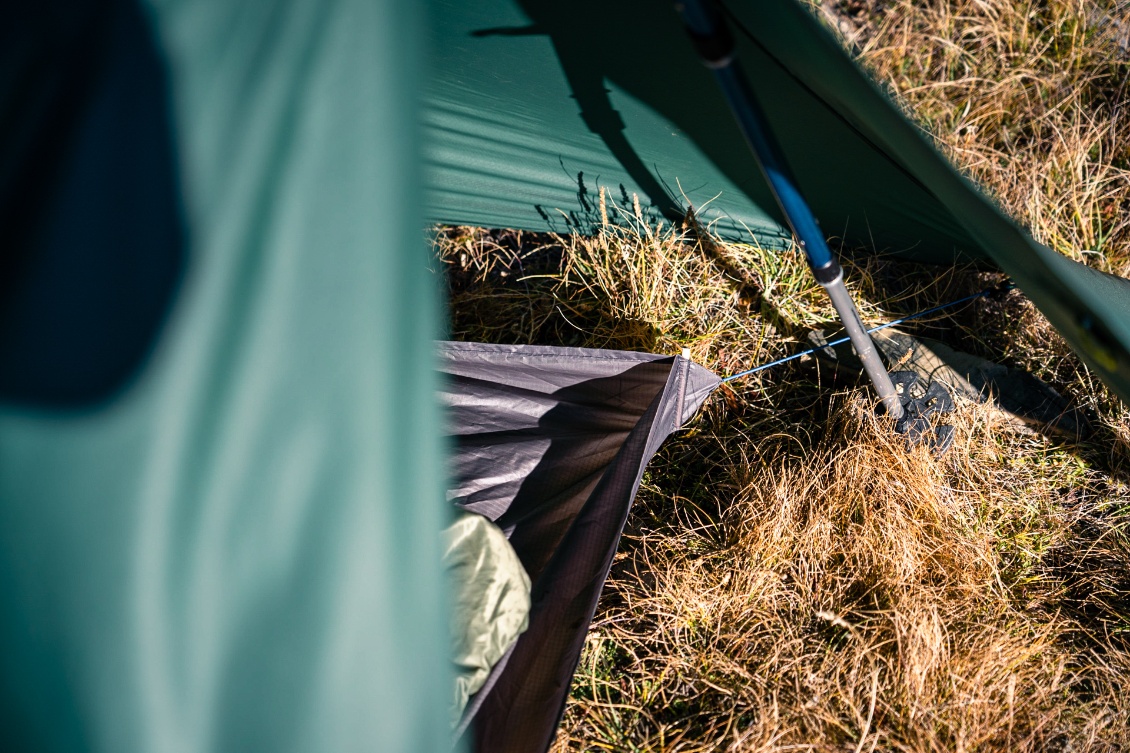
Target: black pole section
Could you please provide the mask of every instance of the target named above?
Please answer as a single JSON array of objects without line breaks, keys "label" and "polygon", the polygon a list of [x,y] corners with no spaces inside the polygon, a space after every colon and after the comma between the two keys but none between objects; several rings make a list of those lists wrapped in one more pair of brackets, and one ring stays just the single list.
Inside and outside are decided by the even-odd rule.
[{"label": "black pole section", "polygon": [[712,0],[680,0],[675,4],[689,35],[705,65],[711,70],[727,101],[740,129],[757,160],[767,182],[820,285],[826,289],[857,352],[887,412],[897,419],[902,416],[903,410],[899,397],[844,285],[842,269],[829,248],[812,212],[801,193],[748,82],[735,57],[735,44],[728,27]]},{"label": "black pole section", "polygon": [[818,279],[834,279],[839,268],[811,211],[800,192],[777,143],[765,125],[767,120],[746,78],[734,56],[734,41],[719,12],[709,0],[686,0],[676,5],[702,60],[712,71],[727,100],[741,130],[753,152],[776,199]]}]

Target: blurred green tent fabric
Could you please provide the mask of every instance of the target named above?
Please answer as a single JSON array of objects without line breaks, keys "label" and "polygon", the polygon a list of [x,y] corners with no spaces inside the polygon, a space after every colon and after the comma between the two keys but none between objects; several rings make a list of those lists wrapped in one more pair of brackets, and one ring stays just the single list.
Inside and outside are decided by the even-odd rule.
[{"label": "blurred green tent fabric", "polygon": [[[426,9],[399,0],[48,0],[11,7],[0,33],[0,221],[6,232],[0,267],[0,715],[8,750],[67,751],[358,750],[435,751],[449,748],[445,597],[437,534],[447,520],[432,340],[442,327],[421,233],[424,220],[582,233],[593,226],[601,186],[623,207],[638,193],[649,212],[675,219],[691,204],[725,234],[781,247],[786,236],[754,163],[667,0],[431,0]],[[1130,287],[1037,245],[964,180],[855,66],[804,7],[792,0],[727,0],[741,57],[804,190],[829,234],[853,244],[928,262],[976,261],[1008,272],[1106,383],[1130,398]]]},{"label": "blurred green tent fabric", "polygon": [[[667,0],[555,2],[551,0],[434,0],[436,23],[430,27],[436,59],[425,106],[429,219],[494,227],[587,232],[595,226],[600,187],[629,212],[634,193],[655,215],[678,219],[688,206],[705,207],[700,217],[726,236],[778,247],[787,236],[780,215],[716,85],[699,61]],[[740,60],[807,199],[827,234],[852,246],[930,263],[976,262],[1006,271],[1098,375],[1124,399],[1130,398],[1130,284],[1069,260],[1038,244],[957,173],[850,58],[807,8],[795,1],[724,0]]]},{"label": "blurred green tent fabric", "polygon": [[446,609],[437,533],[447,522],[432,340],[439,334],[439,295],[427,268],[418,167],[417,104],[424,60],[420,8],[392,0],[211,0],[95,1],[51,0],[9,8],[0,38],[0,192],[6,219],[21,221],[21,235],[5,237],[0,336],[0,713],[5,751],[436,751],[450,748]]}]

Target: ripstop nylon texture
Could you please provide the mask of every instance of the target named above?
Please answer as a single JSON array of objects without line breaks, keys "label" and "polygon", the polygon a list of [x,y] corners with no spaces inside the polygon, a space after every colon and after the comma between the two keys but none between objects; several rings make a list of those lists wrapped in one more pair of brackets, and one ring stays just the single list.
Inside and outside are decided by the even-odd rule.
[{"label": "ripstop nylon texture", "polygon": [[644,468],[663,440],[688,420],[720,381],[716,375],[685,359],[647,354],[573,348],[447,343],[441,347],[441,370],[449,377],[443,393],[453,445],[451,501],[461,507],[490,517],[506,533],[532,581],[530,624],[508,656],[494,668],[484,688],[469,704],[459,731],[475,739],[475,749],[495,753],[535,753],[548,749],[564,706],[576,663]]}]

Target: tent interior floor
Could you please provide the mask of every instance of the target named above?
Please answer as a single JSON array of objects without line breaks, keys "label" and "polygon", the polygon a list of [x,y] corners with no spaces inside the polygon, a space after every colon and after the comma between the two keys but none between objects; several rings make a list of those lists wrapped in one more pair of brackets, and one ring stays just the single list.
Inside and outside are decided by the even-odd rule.
[{"label": "tent interior floor", "polygon": [[[699,417],[667,441],[648,467],[584,649],[554,750],[781,750],[785,749],[1018,750],[1097,749],[1130,742],[1130,536],[1130,419],[1116,398],[1087,371],[1019,291],[1010,291],[919,320],[882,340],[889,360],[991,385],[998,399],[980,402],[958,389],[954,446],[942,457],[907,447],[874,412],[871,394],[851,368],[831,369],[808,357],[723,386],[708,400]],[[580,346],[675,354],[688,347],[692,358],[722,376],[805,349],[811,332],[827,328],[834,315],[796,250],[780,252],[700,236],[696,229],[651,223],[629,212],[591,238],[457,227],[437,228],[434,250],[448,285],[452,340]],[[885,259],[847,260],[846,279],[868,325],[880,323],[996,285],[1001,275],[969,268],[941,269]]]}]

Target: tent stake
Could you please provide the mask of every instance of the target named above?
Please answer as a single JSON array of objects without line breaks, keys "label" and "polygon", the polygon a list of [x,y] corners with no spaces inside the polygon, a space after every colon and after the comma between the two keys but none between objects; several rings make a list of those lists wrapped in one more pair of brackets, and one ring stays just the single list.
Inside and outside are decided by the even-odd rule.
[{"label": "tent stake", "polygon": [[675,5],[702,60],[711,71],[724,94],[732,112],[800,246],[804,251],[817,282],[826,290],[861,361],[887,413],[897,420],[903,417],[904,409],[898,393],[877,351],[843,282],[843,270],[829,248],[812,212],[801,194],[745,76],[735,59],[733,37],[711,0],[680,0]]}]

